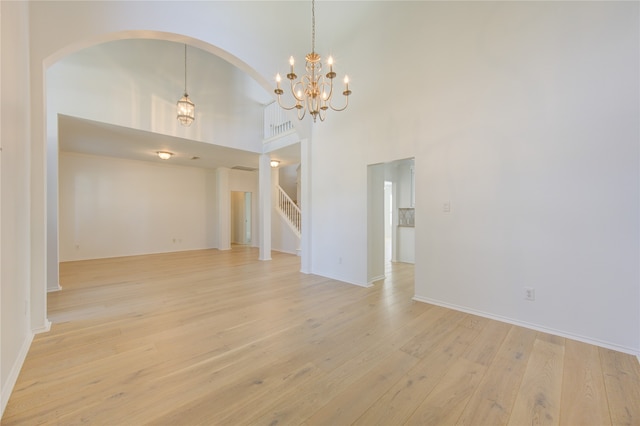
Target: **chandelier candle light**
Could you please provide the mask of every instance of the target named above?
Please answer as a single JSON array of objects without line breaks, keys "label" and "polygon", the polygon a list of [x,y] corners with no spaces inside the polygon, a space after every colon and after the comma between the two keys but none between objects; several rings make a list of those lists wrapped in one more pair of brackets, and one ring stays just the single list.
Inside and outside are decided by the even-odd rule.
[{"label": "chandelier candle light", "polygon": [[195,106],[193,102],[189,99],[189,95],[187,93],[187,46],[185,43],[184,50],[184,78],[185,84],[184,95],[177,103],[177,118],[182,126],[189,127],[195,119]]},{"label": "chandelier candle light", "polygon": [[294,57],[289,57],[290,71],[286,76],[290,81],[291,94],[295,100],[295,104],[289,107],[282,104],[281,96],[284,92],[280,85],[281,81],[280,73],[276,75],[277,88],[273,91],[276,93],[279,105],[286,110],[297,109],[298,119],[302,120],[307,112],[312,115],[314,123],[319,116],[321,121],[325,120],[326,111],[330,108],[335,111],[344,111],[348,105],[348,98],[351,93],[349,89],[349,81],[346,75],[344,79],[345,88],[343,92],[346,102],[343,108],[336,108],[332,105],[333,93],[333,79],[337,76],[333,69],[333,60],[331,56],[326,60],[330,71],[323,76],[322,69],[321,56],[315,52],[315,0],[312,0],[312,52],[306,55],[306,73],[299,81],[294,71]]}]

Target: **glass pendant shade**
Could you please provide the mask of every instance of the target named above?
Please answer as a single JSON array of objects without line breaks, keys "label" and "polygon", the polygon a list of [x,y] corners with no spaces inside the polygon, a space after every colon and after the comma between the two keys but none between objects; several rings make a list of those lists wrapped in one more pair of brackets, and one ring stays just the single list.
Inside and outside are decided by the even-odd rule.
[{"label": "glass pendant shade", "polygon": [[189,98],[188,94],[185,93],[183,97],[177,102],[177,117],[181,125],[187,127],[191,125],[195,118],[195,106],[193,102]]},{"label": "glass pendant shade", "polygon": [[184,95],[177,103],[177,118],[181,125],[185,127],[189,127],[195,119],[195,104],[189,99],[189,95],[187,93],[187,46],[185,43],[184,48],[184,91]]}]

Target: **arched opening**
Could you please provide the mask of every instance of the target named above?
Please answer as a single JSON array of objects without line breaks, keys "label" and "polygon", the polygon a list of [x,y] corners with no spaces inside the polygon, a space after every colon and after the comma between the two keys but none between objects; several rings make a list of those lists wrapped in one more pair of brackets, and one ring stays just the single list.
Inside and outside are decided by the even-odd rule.
[{"label": "arched opening", "polygon": [[[214,124],[219,110],[206,103],[207,99],[219,99],[213,88],[216,82],[230,89],[243,90],[242,99],[226,100],[230,111],[239,110],[250,119],[257,119],[261,113],[261,106],[271,100],[270,84],[246,64],[227,52],[201,40],[171,33],[146,31],[128,31],[105,35],[95,39],[70,45],[45,60],[43,95],[46,107],[44,119],[44,133],[46,140],[46,246],[43,251],[46,261],[46,285],[48,292],[59,289],[60,236],[59,231],[59,196],[58,187],[61,116],[66,123],[101,126],[113,131],[133,131],[148,132],[158,139],[175,139],[195,150],[220,143],[222,154],[232,157],[241,166],[252,166],[253,157],[257,166],[262,140],[258,133],[236,138],[229,137],[233,130],[220,131],[221,126]],[[93,69],[74,69],[77,74],[67,77],[75,80],[74,91],[62,93],[52,79],[56,71],[63,73],[101,56],[102,64],[121,61],[116,65],[125,68],[130,60],[133,66],[140,65],[147,70],[152,68],[158,71],[154,78],[166,78],[167,85],[156,79],[154,87],[149,87],[154,81],[149,74],[137,84],[123,75],[105,76],[98,63]],[[179,126],[175,118],[175,103],[182,95],[183,60],[182,51],[184,44],[188,45],[193,75],[189,80],[194,88],[192,96],[200,110],[199,122],[209,125],[186,129]],[[122,48],[127,43],[145,47],[154,44],[153,52],[146,51],[146,57],[124,53],[116,58],[107,54]],[[171,161],[197,161],[195,154],[189,158],[175,158]],[[238,148],[234,146],[235,140],[251,140]],[[146,146],[141,155],[154,154]],[[173,243],[182,242],[181,236],[173,236]],[[205,81],[202,77],[208,70],[211,77]],[[224,69],[233,70],[222,76]],[[252,101],[255,107],[246,107]],[[242,121],[228,119],[229,123]],[[80,244],[72,243],[79,250]]]}]

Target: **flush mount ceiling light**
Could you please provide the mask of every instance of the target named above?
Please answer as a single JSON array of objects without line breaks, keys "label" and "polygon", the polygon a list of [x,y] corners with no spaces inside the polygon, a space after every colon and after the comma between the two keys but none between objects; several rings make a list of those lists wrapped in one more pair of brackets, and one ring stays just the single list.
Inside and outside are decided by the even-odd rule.
[{"label": "flush mount ceiling light", "polygon": [[277,160],[272,160],[270,161],[270,165],[273,169],[274,168],[278,167],[279,163],[279,161]]},{"label": "flush mount ceiling light", "polygon": [[171,158],[174,154],[170,152],[166,151],[158,151],[157,154],[159,158],[163,160],[167,160]]},{"label": "flush mount ceiling light", "polygon": [[185,43],[184,50],[184,78],[185,84],[184,95],[177,103],[177,118],[182,126],[189,127],[195,119],[195,106],[193,102],[189,99],[189,95],[187,93],[187,46]]},{"label": "flush mount ceiling light", "polygon": [[347,108],[350,93],[348,76],[344,78],[345,88],[343,92],[346,102],[343,108],[336,108],[332,105],[333,95],[333,79],[337,76],[333,69],[333,59],[330,55],[327,61],[329,72],[323,76],[322,69],[321,56],[315,52],[315,1],[312,0],[312,51],[305,56],[306,64],[306,73],[298,81],[294,69],[294,58],[290,56],[290,71],[286,76],[290,81],[290,91],[295,101],[293,106],[284,106],[280,97],[284,92],[280,85],[281,79],[280,74],[276,75],[277,88],[273,91],[276,93],[279,105],[286,110],[291,110],[295,108],[299,119],[303,119],[307,111],[312,115],[314,123],[319,116],[321,122],[325,120],[326,111],[330,108],[335,111],[341,111]]}]

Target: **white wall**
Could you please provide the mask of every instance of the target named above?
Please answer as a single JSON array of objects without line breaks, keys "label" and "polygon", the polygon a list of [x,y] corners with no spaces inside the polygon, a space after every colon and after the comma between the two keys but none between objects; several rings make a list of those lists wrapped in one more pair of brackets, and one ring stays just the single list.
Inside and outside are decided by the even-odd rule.
[{"label": "white wall", "polygon": [[[60,152],[60,249],[61,261],[66,261],[213,248],[218,248],[219,226],[225,226],[228,233],[232,223],[220,224],[218,219],[219,209],[216,194],[216,172],[199,168],[65,152]],[[252,245],[258,245],[256,210],[257,175],[253,172],[228,170],[228,198],[235,191],[252,193]],[[231,203],[223,203],[228,208]]]},{"label": "white wall", "polygon": [[397,246],[396,244],[397,249],[396,260],[400,262],[409,263],[415,263],[415,228],[403,226],[397,228]]},{"label": "white wall", "polygon": [[[414,207],[412,204],[412,170],[414,166],[413,158],[392,163],[393,167],[393,175],[396,189],[395,194],[396,198],[394,215],[398,215],[398,208],[409,208]],[[411,263],[415,263],[415,227],[402,227],[398,226],[395,233],[397,254],[396,252],[396,260],[400,262]],[[399,223],[396,217],[395,224]]]},{"label": "white wall", "polygon": [[[316,220],[313,232],[315,274],[338,275],[360,282],[365,280],[366,225],[359,219],[365,216],[366,165],[415,155],[417,175],[416,226],[416,298],[554,332],[635,353],[640,353],[639,188],[638,3],[574,2],[407,2],[394,6],[380,2],[378,16],[369,15],[369,26],[358,29],[351,42],[340,46],[340,56],[358,55],[351,73],[353,93],[351,107],[314,128],[314,217],[327,220]],[[537,301],[529,302],[522,298],[525,285],[536,288]],[[347,263],[336,269],[335,258],[340,251]],[[349,217],[337,217],[335,206],[350,213]],[[441,204],[451,202],[451,213],[443,214]]]},{"label": "white wall", "polygon": [[271,248],[276,251],[292,254],[298,254],[298,250],[300,247],[300,239],[289,227],[289,225],[281,214],[274,209],[271,215]]},{"label": "white wall", "polygon": [[[512,4],[460,14],[452,31],[468,31],[455,42],[456,54],[438,48],[433,58],[438,62],[450,57],[460,67],[455,74],[450,67],[433,67],[424,77],[444,84],[438,89],[451,94],[439,97],[439,106],[428,100],[426,109],[439,126],[424,133],[427,143],[419,145],[416,163],[419,183],[429,186],[417,197],[421,225],[417,237],[417,250],[426,260],[417,259],[416,294],[425,299],[484,313],[628,351],[640,352],[639,190],[638,3],[592,3]],[[523,287],[535,287],[537,301],[524,301]],[[451,214],[442,214],[442,202],[451,202]]]},{"label": "white wall", "polygon": [[[29,153],[30,149],[28,64],[28,4],[21,2],[0,2],[0,36],[2,56],[0,74],[1,104],[0,108],[1,176],[1,191],[0,233],[1,237],[0,258],[0,417],[3,412],[33,337],[29,315],[30,294],[29,253],[30,246],[29,211]],[[44,284],[39,288],[44,294]]]},{"label": "white wall", "polygon": [[230,233],[232,243],[241,244],[245,244],[246,230],[244,223],[245,197],[245,193],[243,192],[233,191],[235,192],[231,192],[231,198],[230,202],[231,206],[231,228]]},{"label": "white wall", "polygon": [[229,172],[229,190],[233,192],[247,192],[251,193],[251,211],[252,209],[251,226],[252,231],[251,234],[251,246],[255,247],[259,246],[260,240],[260,232],[258,216],[258,173],[256,172],[237,170],[231,169]]},{"label": "white wall", "polygon": [[203,169],[71,153],[60,153],[60,261],[102,258],[210,248],[207,239],[209,222],[206,216],[214,214],[207,209],[214,194],[207,192],[207,171]]},{"label": "white wall", "polygon": [[[367,216],[366,220],[367,224],[367,263],[368,267],[367,274],[367,285],[371,285],[375,282],[384,279],[385,275],[385,227],[384,222],[386,217],[385,212],[384,192],[385,170],[385,164],[376,164],[367,166]],[[348,215],[348,210],[343,212]],[[339,259],[339,265],[343,259]]]},{"label": "white wall", "polygon": [[298,196],[298,174],[299,164],[293,164],[291,165],[278,167],[278,177],[280,186],[294,202],[299,203]]}]

